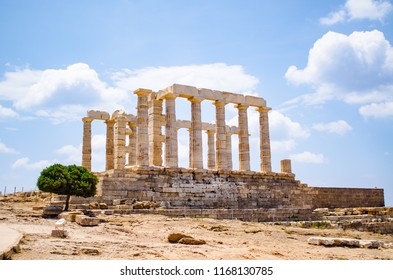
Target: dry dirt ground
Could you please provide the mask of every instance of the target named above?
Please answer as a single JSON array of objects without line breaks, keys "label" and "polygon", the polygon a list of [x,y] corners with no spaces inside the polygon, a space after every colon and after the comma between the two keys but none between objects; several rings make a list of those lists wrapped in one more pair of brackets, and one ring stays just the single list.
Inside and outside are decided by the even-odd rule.
[{"label": "dry dirt ground", "polygon": [[[51,232],[57,219],[45,219],[41,217],[42,211],[33,211],[31,206],[37,206],[36,202],[0,202],[0,223],[4,224],[23,233],[24,237],[20,246],[22,251],[13,255],[12,259],[22,260],[77,259],[123,259],[154,260],[187,260],[200,259],[205,260],[284,259],[297,260],[320,259],[326,260],[335,259],[351,260],[374,259],[393,259],[393,248],[366,249],[362,248],[325,247],[308,244],[307,239],[313,236],[338,237],[346,237],[367,240],[379,240],[393,244],[393,235],[385,235],[338,229],[308,229],[263,223],[251,222],[244,222],[236,220],[218,220],[202,218],[176,218],[157,215],[103,215],[98,217],[106,221],[94,227],[83,227],[75,223],[67,222],[64,227],[70,235],[66,238],[59,238],[51,237]],[[206,241],[206,245],[195,245],[173,244],[168,242],[167,238],[170,233],[183,233]]]}]

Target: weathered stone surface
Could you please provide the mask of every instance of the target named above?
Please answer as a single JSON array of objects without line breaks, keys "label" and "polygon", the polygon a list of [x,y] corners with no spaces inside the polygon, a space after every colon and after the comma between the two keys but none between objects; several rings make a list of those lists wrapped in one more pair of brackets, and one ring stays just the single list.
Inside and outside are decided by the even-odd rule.
[{"label": "weathered stone surface", "polygon": [[76,216],[79,215],[84,215],[83,212],[79,211],[72,211],[68,212],[64,212],[59,215],[59,218],[64,218],[66,221],[75,222]]},{"label": "weathered stone surface", "polygon": [[88,255],[99,255],[100,253],[101,252],[97,249],[95,248],[91,248],[85,247],[87,248],[81,248],[79,251],[80,253]]},{"label": "weathered stone surface", "polygon": [[168,241],[171,243],[177,243],[183,238],[192,238],[192,237],[182,233],[170,233],[168,237]]},{"label": "weathered stone surface", "polygon": [[90,217],[83,215],[77,215],[75,219],[75,222],[82,226],[97,226],[99,224],[100,220],[97,218]]},{"label": "weathered stone surface", "polygon": [[62,208],[58,206],[45,206],[43,209],[43,217],[56,217],[62,212]]},{"label": "weathered stone surface", "polygon": [[185,237],[181,238],[178,242],[178,243],[188,245],[202,245],[206,244],[206,241],[201,239],[195,239],[191,237]]},{"label": "weathered stone surface", "polygon": [[348,238],[338,238],[318,237],[312,237],[308,239],[308,243],[314,245],[320,245],[330,247],[345,247],[360,248],[364,248],[375,249],[383,246],[384,242],[383,241],[371,240],[360,240]]},{"label": "weathered stone surface", "polygon": [[68,236],[68,232],[66,230],[62,230],[57,229],[53,230],[52,229],[51,235],[52,237],[61,238],[66,238]]}]

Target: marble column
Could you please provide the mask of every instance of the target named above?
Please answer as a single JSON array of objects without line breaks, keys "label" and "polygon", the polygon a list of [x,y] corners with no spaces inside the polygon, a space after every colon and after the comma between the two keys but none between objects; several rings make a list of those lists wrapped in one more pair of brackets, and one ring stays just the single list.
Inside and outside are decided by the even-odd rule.
[{"label": "marble column", "polygon": [[172,168],[178,168],[178,151],[177,132],[176,119],[175,100],[176,96],[169,94],[165,96],[166,117],[165,134],[165,167]]},{"label": "marble column", "polygon": [[91,149],[91,124],[93,120],[89,118],[84,118],[82,119],[83,123],[83,133],[82,154],[82,166],[91,171],[92,147]]},{"label": "marble column", "polygon": [[227,155],[226,148],[227,150],[226,143],[226,135],[225,112],[225,103],[219,101],[215,101],[214,104],[216,107],[216,170],[220,171],[222,170],[226,170],[227,168]]},{"label": "marble column", "polygon": [[136,165],[136,150],[137,134],[136,136],[137,129],[135,124],[131,123],[129,123],[129,127],[131,131],[131,133],[129,136],[128,158],[128,163],[131,167],[132,166]]},{"label": "marble column", "polygon": [[151,90],[139,89],[134,92],[138,97],[137,112],[137,127],[138,135],[137,133],[136,154],[136,165],[143,166],[147,166],[149,163],[149,149],[148,126],[148,97],[152,92]]},{"label": "marble column", "polygon": [[126,149],[126,130],[127,120],[125,116],[120,115],[116,117],[114,127],[114,169],[119,170],[120,170],[124,169],[125,165]]},{"label": "marble column", "polygon": [[191,118],[190,141],[190,168],[203,169],[202,141],[202,132],[201,109],[201,104],[202,100],[195,98],[190,98],[189,100],[191,103]]},{"label": "marble column", "polygon": [[214,140],[215,132],[210,130],[208,130],[206,131],[208,138],[207,140],[208,144],[208,169],[215,169],[215,149]]},{"label": "marble column", "polygon": [[239,140],[239,170],[245,171],[249,171],[250,169],[250,157],[249,140],[248,123],[247,108],[249,107],[244,105],[240,104],[237,106],[238,110],[238,118]]},{"label": "marble column", "polygon": [[162,115],[163,105],[162,107],[163,100],[153,99],[148,102],[150,103],[149,110],[149,153],[150,151],[149,160],[149,165],[156,166],[162,166],[162,131],[161,127],[162,123]]},{"label": "marble column", "polygon": [[107,120],[105,121],[106,125],[106,170],[109,170],[114,169],[114,123],[116,123],[112,120]]},{"label": "marble column", "polygon": [[260,168],[261,172],[271,172],[271,158],[270,139],[269,132],[268,115],[268,111],[272,109],[271,108],[263,107],[258,107],[257,110],[260,114],[259,118],[260,130]]},{"label": "marble column", "polygon": [[232,140],[231,142],[232,134],[230,133],[226,133],[226,140],[227,158],[227,168],[228,170],[232,170],[233,169],[232,158]]}]

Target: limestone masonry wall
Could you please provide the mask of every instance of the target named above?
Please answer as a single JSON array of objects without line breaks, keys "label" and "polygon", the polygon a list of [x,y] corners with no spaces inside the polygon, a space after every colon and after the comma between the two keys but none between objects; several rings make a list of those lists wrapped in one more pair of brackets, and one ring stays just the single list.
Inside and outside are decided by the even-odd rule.
[{"label": "limestone masonry wall", "polygon": [[297,180],[293,174],[282,173],[232,172],[227,173],[208,170],[193,171],[189,169],[140,169],[129,169],[119,172],[114,171],[101,174],[100,193],[104,202],[111,204],[114,199],[127,198],[148,201],[152,200],[165,204],[169,207],[208,208],[244,209],[269,208],[290,208],[305,209],[351,207],[384,207],[384,194],[382,189],[333,188],[309,187]]}]

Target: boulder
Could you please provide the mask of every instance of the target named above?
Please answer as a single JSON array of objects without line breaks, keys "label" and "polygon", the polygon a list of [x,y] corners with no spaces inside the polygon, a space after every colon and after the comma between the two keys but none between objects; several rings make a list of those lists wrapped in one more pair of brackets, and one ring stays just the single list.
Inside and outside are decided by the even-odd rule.
[{"label": "boulder", "polygon": [[62,230],[57,229],[53,230],[52,229],[51,235],[52,237],[61,238],[66,238],[68,236],[68,232],[66,230]]},{"label": "boulder", "polygon": [[93,202],[89,203],[89,209],[100,209],[100,206],[98,202]]},{"label": "boulder", "polygon": [[168,237],[168,241],[171,243],[177,243],[183,238],[193,238],[190,236],[186,235],[182,233],[170,233]]},{"label": "boulder", "polygon": [[77,215],[75,219],[75,222],[82,226],[97,226],[99,224],[100,220],[98,218],[86,216],[84,215]]},{"label": "boulder", "polygon": [[62,207],[56,206],[46,206],[44,207],[43,208],[43,217],[47,218],[48,217],[57,217],[62,211]]},{"label": "boulder", "polygon": [[195,239],[191,237],[185,237],[181,239],[177,242],[181,244],[192,245],[202,245],[206,244],[206,241],[201,239]]},{"label": "boulder", "polygon": [[384,243],[385,242],[374,240],[360,240],[348,238],[338,238],[318,237],[312,237],[308,239],[308,243],[314,245],[320,245],[330,247],[343,247],[362,248],[377,249],[375,248],[383,247]]},{"label": "boulder", "polygon": [[99,203],[99,209],[108,209],[108,205],[105,203]]}]

